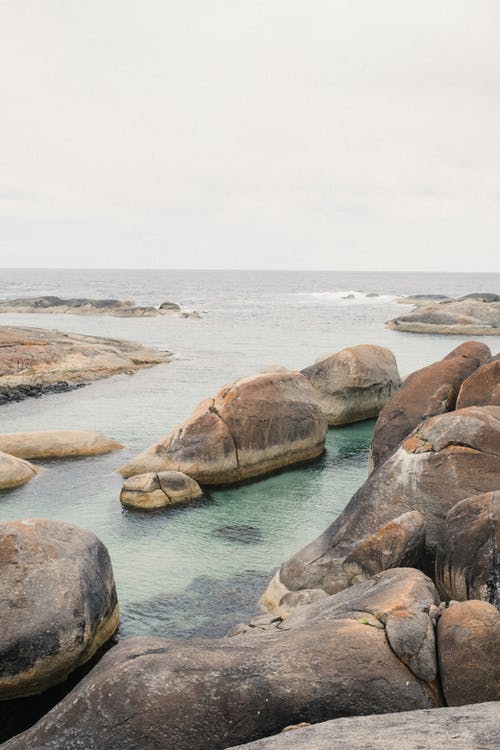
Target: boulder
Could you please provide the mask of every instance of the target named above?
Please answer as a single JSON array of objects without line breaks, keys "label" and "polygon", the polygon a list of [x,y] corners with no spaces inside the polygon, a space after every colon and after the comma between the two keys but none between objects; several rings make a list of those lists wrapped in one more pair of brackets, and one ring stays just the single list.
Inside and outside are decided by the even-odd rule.
[{"label": "boulder", "polygon": [[417,612],[426,617],[425,610],[437,597],[432,583],[417,571],[405,571],[400,578],[392,570],[393,583],[383,580],[361,584],[359,607],[373,605],[381,619],[368,612],[359,611],[354,589],[352,599],[323,614],[318,608],[321,602],[311,605],[311,617],[283,631],[262,632],[256,637],[190,640],[138,637],[124,640],[111,650],[76,688],[37,724],[5,745],[6,750],[58,749],[71,750],[82,747],[92,750],[158,750],[214,750],[262,737],[302,721],[316,722],[339,716],[436,707],[442,704],[435,684],[419,678],[395,653],[387,638],[384,620],[389,621],[396,611],[411,618]]},{"label": "boulder", "polygon": [[314,364],[302,370],[302,374],[307,378],[317,393],[318,402],[326,415],[330,425],[342,425],[376,417],[389,398],[399,387],[401,382],[395,358],[391,351],[383,347],[366,344],[347,348],[321,359]]},{"label": "boulder", "polygon": [[2,570],[0,580],[0,701],[37,694],[58,683],[63,682],[72,671],[89,660],[110,638],[118,626],[119,614],[111,562],[105,547],[93,533],[66,523],[41,519],[0,523],[0,563]]},{"label": "boulder", "polygon": [[[500,407],[473,407],[436,416],[423,423],[415,431],[382,466],[372,474],[353,497],[339,517],[316,539],[284,563],[262,597],[261,604],[276,612],[280,600],[288,590],[322,588],[328,593],[334,593],[348,586],[350,579],[343,564],[359,547],[362,551],[367,539],[371,548],[375,548],[375,535],[379,534],[382,541],[388,532],[381,529],[391,520],[411,511],[418,511],[425,520],[426,532],[424,553],[418,567],[433,573],[436,548],[442,541],[446,514],[458,501],[477,493],[495,490],[498,486],[500,466]],[[390,548],[382,558],[385,566],[390,564]]]},{"label": "boulder", "polygon": [[481,294],[476,296],[472,295],[458,299],[435,301],[420,305],[414,310],[389,321],[386,324],[390,329],[409,332],[474,336],[493,335],[500,335],[500,298],[496,295]]},{"label": "boulder", "polygon": [[238,381],[221,389],[214,398],[201,402],[191,416],[168,435],[121,468],[120,473],[126,477],[145,472],[181,471],[202,484],[227,484],[266,474],[293,464],[318,457],[324,451],[327,428],[327,421],[316,401],[315,392],[304,376],[296,372],[255,375]]},{"label": "boulder", "polygon": [[380,413],[374,429],[371,450],[371,459],[372,468],[379,466],[411,432],[416,426],[429,417],[449,411],[454,409],[458,392],[463,381],[473,373],[477,368],[492,356],[488,347],[479,342],[467,342],[462,344],[441,360],[411,374],[405,379],[401,387],[389,400]]},{"label": "boulder", "polygon": [[457,398],[456,409],[474,405],[495,405],[500,406],[500,353],[485,364],[480,367],[469,376],[462,384]]},{"label": "boulder", "polygon": [[43,459],[81,457],[105,454],[123,448],[121,444],[99,432],[72,430],[50,430],[50,431],[7,433],[0,434],[0,450],[23,459]]},{"label": "boulder", "polygon": [[[498,553],[500,546],[500,490],[465,499],[456,504],[448,513],[445,519],[442,542],[437,548],[435,580],[443,598],[461,601],[472,599],[480,599],[488,602],[500,609],[500,557]],[[497,484],[500,486],[500,476]]]},{"label": "boulder", "polygon": [[[437,633],[440,675],[445,698],[448,706],[457,706],[500,699],[500,614],[495,607],[484,601],[473,600],[454,604],[444,611],[439,619]],[[500,705],[497,712],[500,716]]]},{"label": "boulder", "polygon": [[232,750],[351,750],[359,748],[366,750],[440,750],[451,747],[455,750],[497,750],[499,746],[500,730],[500,713],[498,703],[490,702],[468,706],[412,711],[379,715],[341,718],[286,732],[254,742],[232,748]]},{"label": "boulder", "polygon": [[174,471],[166,471],[157,473],[147,473],[132,476],[125,481],[119,497],[124,506],[143,510],[152,510],[187,502],[194,499],[203,497],[203,493],[197,482],[190,477],[180,472]]},{"label": "boulder", "polygon": [[28,462],[2,452],[0,452],[0,490],[10,489],[21,486],[35,477],[40,472],[37,468]]},{"label": "boulder", "polygon": [[168,301],[161,303],[158,310],[165,311],[180,312],[181,308],[179,304],[173,302]]}]

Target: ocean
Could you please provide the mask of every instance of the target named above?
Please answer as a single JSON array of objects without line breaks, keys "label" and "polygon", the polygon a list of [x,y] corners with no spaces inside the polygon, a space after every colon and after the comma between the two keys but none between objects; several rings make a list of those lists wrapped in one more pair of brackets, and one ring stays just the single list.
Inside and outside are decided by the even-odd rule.
[{"label": "ocean", "polygon": [[[199,401],[214,394],[222,385],[276,363],[300,370],[322,355],[361,343],[384,345],[395,353],[402,376],[442,357],[467,338],[394,332],[385,327],[384,322],[402,312],[396,296],[423,293],[457,296],[476,291],[500,293],[500,274],[456,274],[139,270],[5,270],[0,272],[0,299],[51,294],[58,296],[133,299],[139,304],[156,305],[168,300],[206,313],[202,319],[167,317],[126,319],[100,316],[0,314],[0,324],[35,326],[132,340],[173,352],[173,361],[129,376],[116,376],[70,392],[0,406],[0,431],[5,432],[59,428],[100,430],[125,444],[125,450],[103,457],[42,463],[47,471],[26,486],[0,494],[0,520],[34,517],[61,519],[94,531],[110,550],[121,609],[120,635],[218,636],[256,611],[258,598],[280,563],[330,525],[365,478],[373,421],[329,430],[326,455],[309,465],[232,488],[213,490],[206,499],[181,508],[147,514],[128,511],[118,501],[122,481],[115,468],[162,436],[189,415]],[[500,350],[500,337],[482,337],[495,354]]]}]

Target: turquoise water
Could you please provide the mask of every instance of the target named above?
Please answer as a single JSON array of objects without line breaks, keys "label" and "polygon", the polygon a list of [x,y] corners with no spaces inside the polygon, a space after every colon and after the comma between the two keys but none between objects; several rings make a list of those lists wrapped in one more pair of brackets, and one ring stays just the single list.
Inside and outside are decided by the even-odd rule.
[{"label": "turquoise water", "polygon": [[[338,514],[365,477],[373,421],[329,431],[326,455],[312,464],[234,488],[214,490],[207,499],[182,508],[140,515],[123,509],[118,498],[122,482],[115,469],[184,419],[200,399],[214,393],[224,384],[276,362],[297,369],[310,364],[317,356],[359,343],[381,344],[394,350],[402,375],[443,356],[465,338],[407,334],[386,329],[383,322],[401,312],[394,295],[425,292],[458,295],[473,291],[500,291],[500,276],[240,272],[6,271],[1,273],[0,298],[44,294],[134,299],[141,304],[158,304],[168,299],[208,313],[200,320],[169,318],[128,319],[66,315],[1,315],[0,324],[29,325],[135,340],[175,352],[173,362],[142,371],[133,376],[117,376],[78,390],[0,407],[0,430],[9,431],[61,428],[97,429],[120,440],[127,448],[117,453],[97,458],[44,463],[45,473],[23,487],[0,496],[0,520],[30,517],[47,517],[69,521],[92,530],[108,545],[114,568],[122,614],[121,634],[219,635],[255,611],[257,599],[279,563],[322,531]],[[484,337],[494,352],[500,349],[500,337]],[[353,301],[342,298],[353,290],[357,296]],[[380,298],[366,298],[368,292],[379,292]]]}]

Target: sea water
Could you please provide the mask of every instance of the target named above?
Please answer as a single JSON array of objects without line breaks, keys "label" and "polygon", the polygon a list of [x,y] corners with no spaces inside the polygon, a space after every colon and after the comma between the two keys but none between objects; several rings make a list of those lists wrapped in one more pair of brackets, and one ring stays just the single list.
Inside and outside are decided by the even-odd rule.
[{"label": "sea water", "polygon": [[[403,333],[387,329],[383,322],[409,309],[396,303],[398,295],[430,293],[457,296],[476,291],[500,292],[500,274],[413,274],[309,272],[4,270],[0,274],[0,298],[53,294],[58,296],[131,299],[142,305],[158,305],[167,300],[180,303],[183,308],[207,311],[202,319],[174,317],[122,318],[60,314],[0,314],[0,325],[36,326],[130,340],[173,352],[173,361],[129,375],[115,376],[74,391],[0,406],[0,430],[4,432],[61,428],[99,430],[125,444],[124,450],[105,456],[74,460],[40,462],[47,471],[23,487],[0,494],[0,520],[42,517],[68,521],[94,531],[110,550],[121,609],[120,635],[152,634],[165,636],[220,635],[256,611],[259,595],[280,563],[320,533],[337,516],[366,477],[368,452],[374,421],[329,430],[325,456],[310,464],[236,487],[210,491],[207,498],[184,507],[143,514],[124,509],[118,500],[122,481],[115,469],[165,434],[188,415],[201,399],[213,395],[222,385],[276,363],[300,370],[319,356],[361,343],[384,345],[395,353],[402,376],[441,357],[467,338]],[[500,337],[482,337],[495,354],[500,350]]]}]

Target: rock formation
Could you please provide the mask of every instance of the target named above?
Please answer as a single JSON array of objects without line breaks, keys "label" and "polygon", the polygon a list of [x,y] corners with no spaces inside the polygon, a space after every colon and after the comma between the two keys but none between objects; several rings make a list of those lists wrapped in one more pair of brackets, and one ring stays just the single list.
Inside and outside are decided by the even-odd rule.
[{"label": "rock formation", "polygon": [[58,313],[84,315],[109,315],[117,317],[152,317],[179,313],[181,317],[203,317],[198,311],[181,311],[181,307],[177,303],[165,302],[158,307],[152,306],[138,306],[132,301],[127,301],[112,299],[66,298],[62,298],[55,296],[41,296],[43,297],[21,298],[0,301],[0,313],[43,313],[47,314]]},{"label": "rock formation", "polygon": [[124,506],[142,510],[152,510],[187,502],[191,500],[203,497],[203,493],[197,482],[190,477],[180,472],[174,471],[166,471],[157,473],[147,473],[132,476],[125,481],[119,497]]},{"label": "rock formation", "polygon": [[500,353],[476,370],[462,383],[457,400],[456,408],[462,408],[473,405],[496,405],[500,406]]},{"label": "rock formation", "polygon": [[98,432],[74,430],[51,430],[32,432],[6,433],[0,434],[0,450],[22,459],[44,459],[81,457],[105,454],[123,448],[120,443]]},{"label": "rock formation", "polygon": [[500,297],[493,294],[480,295],[470,295],[457,299],[437,301],[419,305],[411,312],[388,321],[385,325],[394,330],[421,333],[430,333],[475,336],[500,335]]},{"label": "rock formation", "polygon": [[22,485],[34,478],[38,474],[39,470],[28,462],[2,452],[0,452],[0,490],[11,489]]}]

